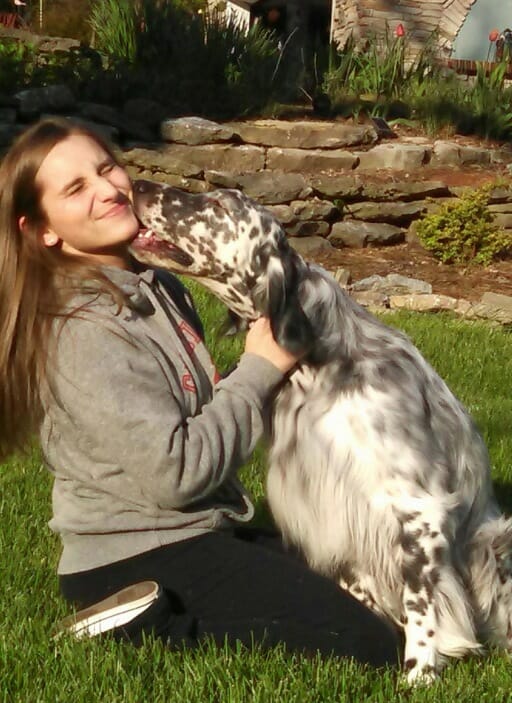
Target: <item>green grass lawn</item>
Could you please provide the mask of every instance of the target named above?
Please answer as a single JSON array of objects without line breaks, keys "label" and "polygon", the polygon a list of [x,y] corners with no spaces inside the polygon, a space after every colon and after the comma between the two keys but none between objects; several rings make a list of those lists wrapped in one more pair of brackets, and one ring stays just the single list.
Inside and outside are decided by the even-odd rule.
[{"label": "green grass lawn", "polygon": [[[431,689],[408,692],[399,688],[394,674],[368,671],[347,662],[288,656],[281,652],[231,651],[208,646],[196,653],[170,653],[158,642],[150,641],[140,650],[107,639],[78,642],[66,637],[53,641],[50,636],[54,623],[68,611],[58,594],[55,572],[60,545],[46,525],[50,517],[50,480],[35,449],[31,457],[11,460],[0,471],[0,602],[3,608],[0,623],[0,701],[91,703],[97,701],[108,703],[197,702],[240,703],[248,701],[325,702],[438,701],[512,701],[512,667],[506,656],[498,653],[481,660],[452,664]],[[497,494],[504,508],[512,513],[512,334],[503,329],[460,321],[449,316],[387,315],[385,321],[405,331],[468,407],[480,427],[489,446]],[[241,339],[217,340],[214,335],[224,314],[221,306],[194,288],[198,309],[206,325],[210,347],[220,369],[229,368],[241,351]],[[263,499],[264,451],[260,449],[242,472],[259,506],[258,520],[268,520]]]}]

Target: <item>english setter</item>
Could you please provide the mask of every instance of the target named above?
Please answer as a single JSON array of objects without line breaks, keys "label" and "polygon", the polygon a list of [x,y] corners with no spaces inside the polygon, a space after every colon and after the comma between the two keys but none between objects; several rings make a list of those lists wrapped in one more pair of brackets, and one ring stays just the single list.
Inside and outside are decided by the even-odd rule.
[{"label": "english setter", "polygon": [[134,187],[135,210],[148,231],[140,234],[132,246],[137,259],[192,276],[209,288],[238,316],[247,322],[262,314],[270,317],[274,337],[285,347],[305,355],[278,393],[273,405],[267,488],[268,501],[275,520],[285,538],[301,550],[312,568],[332,578],[365,604],[391,619],[405,632],[404,666],[409,683],[432,681],[448,658],[481,652],[484,642],[512,650],[512,520],[503,518],[493,494],[487,450],[469,414],[406,336],[382,323],[350,298],[323,268],[304,261],[289,245],[283,229],[271,213],[236,190],[221,189],[207,194],[192,195],[162,184],[136,180]]}]

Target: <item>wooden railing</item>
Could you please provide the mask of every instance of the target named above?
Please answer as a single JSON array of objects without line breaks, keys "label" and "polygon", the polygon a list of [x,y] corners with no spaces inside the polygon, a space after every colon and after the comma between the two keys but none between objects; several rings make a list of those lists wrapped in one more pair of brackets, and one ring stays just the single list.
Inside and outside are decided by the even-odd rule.
[{"label": "wooden railing", "polygon": [[[486,74],[490,74],[495,67],[500,64],[490,61],[478,61],[462,59],[440,59],[439,63],[443,66],[454,71],[460,75],[475,76],[477,72],[477,66],[482,65]],[[512,63],[508,63],[505,78],[512,79]]]}]

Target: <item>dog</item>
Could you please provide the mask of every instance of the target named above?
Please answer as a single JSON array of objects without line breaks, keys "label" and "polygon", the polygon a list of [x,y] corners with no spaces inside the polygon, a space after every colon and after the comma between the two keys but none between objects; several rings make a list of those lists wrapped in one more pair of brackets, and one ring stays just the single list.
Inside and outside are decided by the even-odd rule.
[{"label": "dog", "polygon": [[134,184],[134,207],[145,228],[132,244],[132,252],[141,261],[186,274],[200,281],[246,323],[266,314],[278,343],[303,357],[273,400],[267,490],[270,510],[285,539],[297,547],[313,569],[333,579],[370,608],[393,621],[404,633],[404,676],[410,685],[432,682],[449,659],[482,652],[485,644],[512,649],[512,520],[503,517],[493,494],[488,454],[482,438],[464,407],[405,335],[381,322],[355,302],[321,266],[305,262],[291,247],[279,222],[269,211],[236,190],[220,189],[207,194],[189,194],[163,184],[137,180]]}]

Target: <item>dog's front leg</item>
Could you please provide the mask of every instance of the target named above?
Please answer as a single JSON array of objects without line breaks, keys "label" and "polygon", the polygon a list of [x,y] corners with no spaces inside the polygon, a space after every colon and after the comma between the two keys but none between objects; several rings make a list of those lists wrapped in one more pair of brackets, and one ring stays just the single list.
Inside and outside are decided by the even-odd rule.
[{"label": "dog's front leg", "polygon": [[414,513],[405,520],[401,537],[402,559],[402,571],[404,587],[403,594],[403,617],[405,640],[405,649],[404,664],[408,684],[429,684],[435,679],[440,668],[440,663],[437,644],[439,635],[435,604],[436,588],[443,563],[445,559],[446,546],[444,538],[438,526],[432,525],[422,513]]}]

